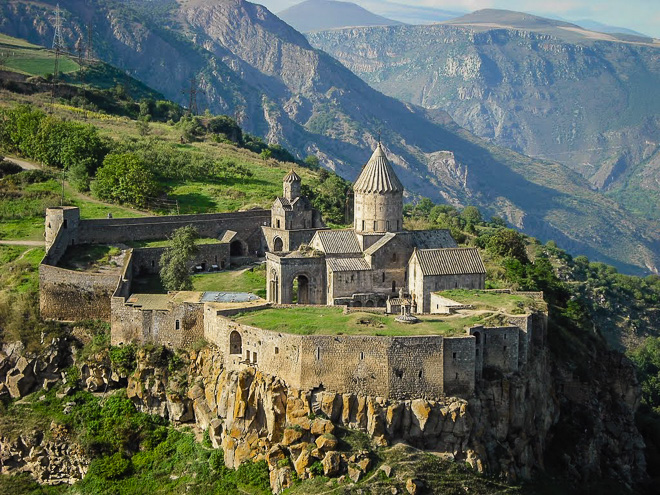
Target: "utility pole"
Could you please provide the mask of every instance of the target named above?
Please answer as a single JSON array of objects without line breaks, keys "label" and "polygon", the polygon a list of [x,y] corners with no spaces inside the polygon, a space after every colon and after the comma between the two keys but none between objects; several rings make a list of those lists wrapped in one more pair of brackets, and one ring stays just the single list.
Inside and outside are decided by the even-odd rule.
[{"label": "utility pole", "polygon": [[54,69],[51,90],[51,108],[54,106],[55,88],[59,75],[59,60],[61,52],[66,49],[62,33],[62,26],[64,19],[58,3],[54,12],[54,17],[51,17],[51,22],[53,23],[54,31],[53,43],[52,48],[55,52]]},{"label": "utility pole", "polygon": [[195,76],[192,76],[190,80],[190,89],[181,91],[184,94],[188,94],[189,96],[188,115],[198,115],[197,94],[200,93],[204,94],[204,91],[199,89],[197,86],[198,81]]}]

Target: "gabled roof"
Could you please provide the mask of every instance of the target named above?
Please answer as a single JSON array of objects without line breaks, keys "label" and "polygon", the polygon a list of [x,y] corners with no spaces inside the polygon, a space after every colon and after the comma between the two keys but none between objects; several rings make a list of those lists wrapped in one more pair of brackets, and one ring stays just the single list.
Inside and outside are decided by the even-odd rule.
[{"label": "gabled roof", "polygon": [[280,205],[283,209],[287,210],[291,210],[292,208],[290,201],[286,198],[282,197],[277,197],[274,203]]},{"label": "gabled roof", "polygon": [[364,258],[358,257],[360,258],[327,258],[326,261],[328,269],[334,272],[368,271],[372,269]]},{"label": "gabled roof", "polygon": [[353,187],[355,193],[376,193],[403,192],[404,189],[402,184],[396,175],[385,154],[379,142],[376,149],[367,163],[363,168]]},{"label": "gabled roof", "polygon": [[364,251],[364,255],[372,255],[388,243],[388,242],[396,237],[396,233],[386,233],[376,242]]},{"label": "gabled roof", "polygon": [[421,249],[457,248],[457,244],[451,235],[449,230],[443,229],[434,230],[410,231],[412,246]]},{"label": "gabled roof", "polygon": [[472,274],[485,274],[486,271],[477,248],[451,248],[447,249],[419,249],[413,252],[412,258],[416,256],[421,270],[424,275],[449,275]]},{"label": "gabled roof", "polygon": [[289,183],[292,182],[297,182],[301,181],[301,179],[292,168],[287,175],[283,178],[283,182]]},{"label": "gabled roof", "polygon": [[330,255],[335,254],[363,254],[356,235],[353,230],[318,230],[309,244],[314,244],[317,239],[323,252]]}]

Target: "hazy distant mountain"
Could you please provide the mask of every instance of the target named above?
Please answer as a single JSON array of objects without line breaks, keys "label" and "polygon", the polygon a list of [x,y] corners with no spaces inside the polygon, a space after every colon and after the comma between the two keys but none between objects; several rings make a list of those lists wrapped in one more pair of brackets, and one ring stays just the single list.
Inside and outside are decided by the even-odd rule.
[{"label": "hazy distant mountain", "polygon": [[397,20],[407,24],[429,24],[446,21],[463,15],[467,12],[451,11],[432,7],[420,6],[376,0],[362,0],[360,3],[372,11],[391,19]]},{"label": "hazy distant mountain", "polygon": [[276,15],[300,32],[307,32],[355,26],[374,26],[397,25],[402,23],[375,14],[354,3],[331,0],[307,0],[281,11]]},{"label": "hazy distant mountain", "polygon": [[[636,218],[600,193],[592,190],[586,180],[559,163],[529,158],[483,141],[458,126],[444,111],[427,109],[404,103],[379,93],[329,55],[312,47],[306,38],[263,7],[241,0],[189,0],[184,4],[170,0],[117,2],[113,0],[95,0],[92,10],[87,0],[8,0],[0,4],[0,31],[46,44],[53,38],[52,28],[45,22],[57,1],[66,14],[65,38],[76,40],[92,24],[96,55],[121,67],[133,67],[135,76],[177,102],[186,102],[183,92],[191,75],[199,75],[203,92],[198,95],[198,104],[213,111],[242,116],[241,123],[246,130],[264,136],[269,142],[281,144],[302,158],[313,152],[323,164],[349,179],[355,178],[375,147],[379,133],[393,163],[410,196],[426,195],[434,200],[460,205],[476,204],[489,216],[497,213],[522,230],[546,240],[553,239],[573,252],[611,263],[628,272],[641,273],[660,269],[660,229],[657,224]],[[368,30],[399,30],[409,26],[388,26],[341,30],[358,33]]]},{"label": "hazy distant mountain", "polygon": [[402,100],[429,108],[443,108],[462,126],[478,135],[525,154],[560,161],[586,177],[594,188],[605,190],[632,211],[646,218],[660,220],[660,182],[652,172],[657,169],[660,143],[660,47],[640,38],[634,43],[628,34],[624,44],[619,37],[585,30],[574,24],[510,11],[483,10],[440,25],[353,29],[314,33],[307,37],[313,45],[331,54],[377,89]]},{"label": "hazy distant mountain", "polygon": [[623,34],[642,37],[645,38],[650,38],[649,36],[639,32],[627,28],[608,25],[595,21],[587,19],[582,19],[574,22],[576,24],[586,29],[599,32],[611,34]]}]

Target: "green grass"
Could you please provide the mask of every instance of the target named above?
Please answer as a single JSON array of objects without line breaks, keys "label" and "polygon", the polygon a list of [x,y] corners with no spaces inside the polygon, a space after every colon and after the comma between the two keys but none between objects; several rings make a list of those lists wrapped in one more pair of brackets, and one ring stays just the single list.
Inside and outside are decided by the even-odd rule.
[{"label": "green grass", "polygon": [[466,327],[472,326],[484,321],[490,315],[486,314],[468,317],[454,316],[444,318],[432,316],[420,316],[421,321],[413,326],[396,322],[394,317],[363,312],[344,314],[342,308],[324,307],[306,307],[302,306],[294,308],[272,308],[243,314],[236,317],[236,321],[268,330],[301,335],[367,335],[390,336],[440,335],[449,336],[460,335],[464,333]]},{"label": "green grass", "polygon": [[483,309],[495,311],[501,311],[511,314],[523,314],[529,309],[544,309],[546,305],[543,301],[539,301],[529,296],[516,294],[496,293],[484,291],[460,289],[444,291],[438,293],[442,296],[462,304],[468,304],[474,306],[475,309]]},{"label": "green grass", "polygon": [[[17,72],[33,76],[43,76],[54,73],[54,68],[55,54],[41,47],[3,35],[0,39],[0,53],[4,54],[3,58],[4,62],[0,68]],[[59,61],[59,69],[61,73],[67,73],[79,70],[79,65],[70,57],[63,55]]]},{"label": "green grass", "polygon": [[246,270],[245,268],[211,273],[197,274],[193,276],[193,286],[195,291],[216,291],[239,292],[250,292],[260,297],[265,298],[266,294],[266,286],[265,265]]},{"label": "green grass", "polygon": [[45,254],[44,249],[31,247],[0,245],[0,295],[3,292],[8,292],[20,294],[25,293],[35,293],[38,289],[38,266]]}]

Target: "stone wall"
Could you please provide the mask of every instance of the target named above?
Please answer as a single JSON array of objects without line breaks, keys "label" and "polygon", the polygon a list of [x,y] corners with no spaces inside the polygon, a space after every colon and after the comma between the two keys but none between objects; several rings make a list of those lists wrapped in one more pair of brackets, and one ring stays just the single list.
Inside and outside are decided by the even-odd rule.
[{"label": "stone wall", "polygon": [[475,357],[475,339],[470,336],[462,336],[460,337],[443,338],[443,378],[444,394],[448,396],[469,397],[474,393],[475,385],[476,368]]},{"label": "stone wall", "polygon": [[[274,227],[262,227],[263,232],[268,249],[271,252],[288,252],[297,250],[302,244],[308,244],[318,229],[317,228],[311,229],[292,230],[278,229]],[[282,241],[282,245],[280,249],[275,245],[278,238]]]},{"label": "stone wall", "polygon": [[101,274],[73,271],[42,263],[39,267],[40,305],[41,316],[46,319],[69,320],[77,320],[95,318],[109,320],[111,309],[111,299],[120,279],[119,274]]},{"label": "stone wall", "polygon": [[354,198],[354,228],[356,232],[396,232],[401,230],[403,225],[403,207],[402,192],[386,193],[362,193],[356,192]]},{"label": "stone wall", "polygon": [[[484,289],[485,285],[485,274],[467,274],[457,275],[421,276],[421,270],[418,270],[417,277],[422,279],[421,288],[421,292],[416,292],[415,293],[418,304],[418,312],[427,313],[431,313],[431,294],[436,291],[450,290],[458,288],[463,289]],[[420,284],[416,282],[415,287],[419,290]],[[419,304],[420,298],[424,304]]]},{"label": "stone wall", "polygon": [[[218,243],[216,244],[201,244],[197,246],[197,252],[190,264],[190,270],[197,266],[202,266],[204,270],[209,271],[212,265],[215,265],[222,269],[230,266],[230,243]],[[134,274],[158,274],[160,271],[160,259],[166,248],[164,247],[156,248],[137,248],[133,249],[134,269]]]},{"label": "stone wall", "polygon": [[78,243],[112,243],[163,239],[169,236],[178,228],[190,225],[194,226],[202,237],[218,238],[224,231],[229,230],[237,232],[239,239],[247,244],[250,253],[258,252],[263,255],[264,247],[261,227],[270,225],[270,210],[253,210],[244,212],[195,215],[186,215],[113,219],[81,220],[78,229]]},{"label": "stone wall", "polygon": [[475,381],[475,338],[470,336],[447,338],[440,336],[396,337],[368,336],[294,335],[265,330],[241,324],[224,316],[208,302],[204,310],[204,338],[218,347],[228,369],[237,371],[254,366],[261,372],[278,376],[290,386],[300,389],[369,395],[398,399],[439,398],[448,394],[466,397],[474,393]]},{"label": "stone wall", "polygon": [[[491,367],[506,372],[517,371],[519,368],[519,352],[520,334],[527,335],[520,328],[515,326],[507,327],[497,327],[493,328],[478,326],[469,329],[472,336],[480,332],[480,347],[482,354],[483,368]],[[526,346],[522,346],[525,348],[526,355]]]}]

